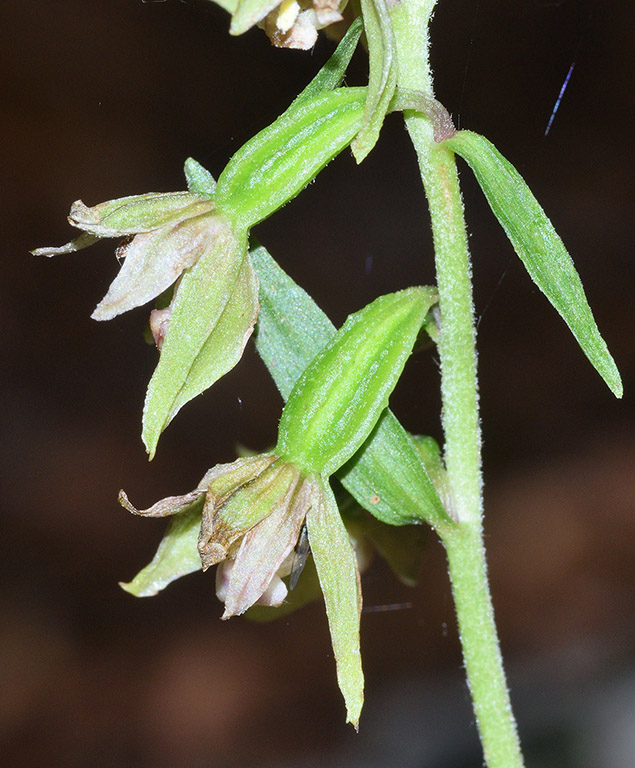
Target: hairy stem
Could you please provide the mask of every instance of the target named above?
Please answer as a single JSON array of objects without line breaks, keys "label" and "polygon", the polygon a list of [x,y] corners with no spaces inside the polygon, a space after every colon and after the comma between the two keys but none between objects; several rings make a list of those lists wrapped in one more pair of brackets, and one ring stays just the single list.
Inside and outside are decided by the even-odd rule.
[{"label": "hairy stem", "polygon": [[[470,265],[462,201],[453,153],[434,142],[432,121],[415,112],[405,112],[406,124],[416,151],[432,223],[441,319],[441,328],[438,346],[441,364],[442,417],[445,441],[445,460],[451,499],[449,511],[459,524],[455,530],[443,532],[465,665],[487,768],[522,768],[523,760],[506,684],[488,584],[482,528],[482,489],[475,336]],[[400,87],[419,91],[429,98],[434,96],[428,57],[428,26],[436,0],[403,0],[391,13],[397,48]]]}]

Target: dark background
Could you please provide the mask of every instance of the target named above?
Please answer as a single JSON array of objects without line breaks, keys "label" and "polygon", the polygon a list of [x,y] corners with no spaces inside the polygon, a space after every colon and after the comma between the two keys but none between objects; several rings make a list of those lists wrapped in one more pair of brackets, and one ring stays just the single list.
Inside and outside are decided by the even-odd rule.
[{"label": "dark background", "polygon": [[[182,161],[191,154],[217,175],[236,148],[281,113],[334,47],[322,38],[312,53],[274,50],[259,29],[230,39],[226,14],[204,0],[149,2],[138,0],[4,0],[0,9],[2,205],[2,492],[0,668],[0,754],[9,766],[370,766],[478,767],[481,760],[463,675],[442,549],[432,536],[419,587],[408,591],[377,561],[363,579],[366,606],[412,603],[409,609],[365,612],[361,620],[368,698],[358,736],[346,725],[321,605],[261,627],[238,619],[222,624],[211,575],[190,575],[154,599],[136,600],[117,588],[151,558],[164,525],[131,518],[115,504],[120,486],[141,506],[191,488],[210,465],[232,460],[237,441],[259,450],[273,443],[281,402],[254,350],[214,390],[186,407],[163,437],[155,461],[148,465],[140,439],[142,397],[157,354],[142,341],[143,309],[99,325],[88,317],[117,271],[111,243],[51,260],[30,256],[29,248],[64,243],[72,234],[65,221],[70,203],[80,197],[89,205],[123,195],[183,188]],[[632,3],[442,0],[432,27],[437,92],[459,125],[486,134],[525,176],[573,253],[599,324],[624,376],[626,398],[616,401],[580,353],[565,326],[527,278],[465,167],[461,167],[474,262],[486,486],[487,529],[492,586],[509,679],[530,767],[624,768],[632,759],[635,704],[633,664],[632,566],[635,498],[632,166],[634,13]],[[257,235],[337,323],[377,295],[433,278],[429,225],[411,148],[397,115],[390,117],[379,145],[359,169],[345,152],[300,197],[257,229]],[[408,428],[440,437],[437,364],[430,351],[413,359],[392,401]],[[543,131],[571,63],[576,67],[549,136]],[[348,82],[364,83],[365,60],[357,54]]]}]

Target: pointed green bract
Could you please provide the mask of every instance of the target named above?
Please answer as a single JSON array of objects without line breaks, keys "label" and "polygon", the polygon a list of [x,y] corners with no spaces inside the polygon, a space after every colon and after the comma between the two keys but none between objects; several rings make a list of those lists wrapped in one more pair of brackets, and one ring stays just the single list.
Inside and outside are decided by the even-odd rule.
[{"label": "pointed green bract", "polygon": [[152,561],[136,575],[130,583],[121,582],[120,585],[124,590],[137,597],[146,597],[155,595],[176,579],[201,569],[201,561],[197,547],[203,502],[202,496],[189,509],[173,517]]},{"label": "pointed green bract", "polygon": [[[253,282],[241,280],[246,253],[246,233],[236,231],[227,224],[219,231],[215,230],[207,250],[193,268],[184,274],[175,298],[159,362],[149,384],[144,408],[142,436],[150,457],[154,456],[159,436],[183,404],[211,385],[215,380],[228,371],[238,362],[247,337],[251,333],[257,310],[257,300],[254,295]],[[213,349],[219,357],[214,360]],[[234,342],[226,347],[229,338]]]},{"label": "pointed green bract", "polygon": [[361,0],[364,25],[369,51],[369,78],[368,93],[365,105],[363,125],[350,146],[358,164],[367,156],[377,142],[382,125],[389,108],[397,83],[397,69],[395,41],[388,9],[385,0]]},{"label": "pointed green bract", "polygon": [[346,704],[347,721],[357,727],[363,703],[363,692],[364,680],[361,663],[359,628],[362,600],[356,559],[328,481],[316,476],[313,482],[322,488],[320,502],[313,505],[307,515],[306,521],[311,549],[323,594],[337,668],[338,683]]},{"label": "pointed green bract", "polygon": [[460,131],[443,144],[467,161],[474,173],[491,207],[532,279],[549,300],[569,327],[584,353],[615,395],[621,398],[623,389],[619,372],[597,327],[580,279],[569,254],[550,221],[521,176],[487,139],[471,131]]},{"label": "pointed green bract", "polygon": [[332,55],[318,73],[295,99],[294,104],[302,100],[309,99],[319,94],[333,89],[341,85],[347,68],[355,51],[363,29],[362,21],[360,17],[354,20]]},{"label": "pointed green bract", "polygon": [[219,177],[214,200],[219,208],[240,227],[249,228],[266,218],[302,191],[328,163],[348,145],[360,128],[362,121],[366,88],[338,88],[292,104],[276,121],[252,138],[235,153]]},{"label": "pointed green bract", "polygon": [[307,366],[326,345],[336,332],[335,326],[307,293],[290,278],[275,261],[263,246],[259,246],[251,251],[252,262],[259,276],[260,313],[256,328],[256,347],[275,382],[285,402],[288,398],[296,382]]},{"label": "pointed green bract", "polygon": [[[393,525],[403,525],[424,520],[435,526],[439,520],[444,524],[452,524],[418,455],[411,438],[391,412],[387,410],[359,452],[337,474],[345,488],[355,497],[359,504],[380,520]],[[259,246],[250,253],[260,281],[260,311],[256,334],[256,347],[286,401],[295,383],[310,362],[325,346],[335,333],[335,327],[310,296],[291,279],[273,259],[264,247]]]},{"label": "pointed green bract", "polygon": [[189,192],[202,199],[213,199],[216,186],[216,182],[212,174],[195,160],[190,157],[185,161],[184,168],[185,175]]}]

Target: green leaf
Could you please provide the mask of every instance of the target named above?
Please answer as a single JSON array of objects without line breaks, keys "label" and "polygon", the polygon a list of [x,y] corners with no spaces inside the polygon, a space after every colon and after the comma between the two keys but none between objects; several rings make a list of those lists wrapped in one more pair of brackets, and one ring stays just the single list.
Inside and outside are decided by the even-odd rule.
[{"label": "green leaf", "polygon": [[348,145],[361,127],[366,88],[338,88],[292,104],[276,121],[252,138],[235,153],[219,177],[216,189],[215,201],[219,208],[238,225],[247,229],[266,218],[303,190],[328,163]]},{"label": "green leaf", "polygon": [[195,160],[190,157],[185,161],[184,168],[188,189],[189,192],[202,199],[213,199],[216,186],[216,182],[212,174]]},{"label": "green leaf", "polygon": [[259,276],[260,313],[256,329],[256,348],[273,378],[284,400],[287,400],[297,380],[311,361],[334,335],[336,328],[308,294],[293,281],[280,267],[262,245],[251,251],[252,262]]},{"label": "green leaf", "polygon": [[389,13],[385,0],[361,0],[364,25],[369,51],[369,83],[362,127],[350,146],[358,164],[367,156],[377,142],[384,119],[389,109],[397,83],[396,47]]},{"label": "green leaf", "polygon": [[148,387],[143,416],[143,439],[151,459],[154,455],[159,436],[183,404],[207,388],[237,363],[254,324],[257,311],[254,277],[246,263],[246,232],[237,232],[227,224],[215,232],[208,248],[194,267],[185,273],[176,292],[159,362]]},{"label": "green leaf", "polygon": [[[437,520],[452,524],[419,458],[413,441],[389,409],[380,419],[374,431],[359,451],[338,474],[344,486],[362,506],[383,522],[399,525],[426,520],[435,526]],[[252,260],[260,280],[260,311],[256,335],[256,346],[285,401],[305,368],[335,334],[335,327],[308,294],[295,283],[275,262],[264,247],[259,246],[252,251]]]},{"label": "green leaf", "polygon": [[431,288],[415,287],[382,296],[348,318],[342,327],[307,367],[294,386],[280,419],[276,454],[285,456],[306,471],[329,475],[338,469],[354,454],[369,435],[381,413],[388,406],[388,399],[401,373],[429,307],[436,301],[436,291]]},{"label": "green leaf", "polygon": [[469,131],[460,131],[443,144],[468,161],[491,207],[532,279],[558,312],[569,327],[584,353],[615,395],[621,398],[623,389],[619,372],[597,327],[580,279],[571,258],[556,231],[520,174],[486,138]]},{"label": "green leaf", "polygon": [[201,570],[201,561],[197,547],[204,496],[188,509],[172,518],[154,557],[150,563],[137,574],[130,583],[120,582],[120,586],[126,591],[137,597],[146,597],[155,595],[173,581],[190,573]]},{"label": "green leaf", "polygon": [[359,16],[353,22],[329,59],[317,74],[297,97],[293,103],[297,104],[300,100],[310,99],[321,93],[332,90],[341,85],[347,68],[355,51],[363,28],[362,21]]},{"label": "green leaf", "polygon": [[346,704],[347,721],[357,727],[363,703],[364,680],[361,663],[359,628],[362,600],[356,559],[329,483],[320,476],[314,480],[322,489],[320,501],[312,505],[306,517],[306,522],[311,549],[323,594],[337,668],[338,683]]}]

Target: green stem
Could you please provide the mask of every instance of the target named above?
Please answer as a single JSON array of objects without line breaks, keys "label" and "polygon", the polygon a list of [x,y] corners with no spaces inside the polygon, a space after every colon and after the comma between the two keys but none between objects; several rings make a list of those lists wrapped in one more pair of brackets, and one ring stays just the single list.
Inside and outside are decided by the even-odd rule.
[{"label": "green stem", "polygon": [[[416,112],[405,112],[406,124],[416,151],[431,218],[435,252],[441,323],[438,345],[441,367],[442,416],[445,441],[445,458],[450,496],[451,513],[459,524],[454,530],[440,532],[446,548],[466,671],[486,763],[489,768],[522,768],[523,760],[506,684],[489,589],[482,529],[482,489],[474,317],[470,265],[462,201],[453,153],[434,142],[431,121]],[[427,97],[433,97],[432,79],[428,61],[428,26],[436,0],[403,0],[391,13],[397,48],[400,87],[421,91]]]}]

